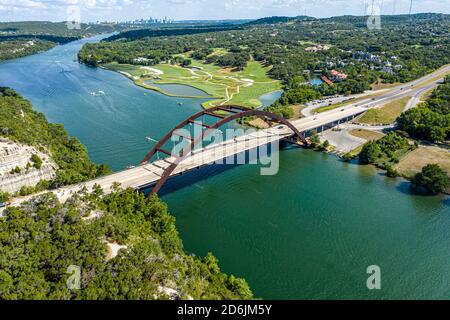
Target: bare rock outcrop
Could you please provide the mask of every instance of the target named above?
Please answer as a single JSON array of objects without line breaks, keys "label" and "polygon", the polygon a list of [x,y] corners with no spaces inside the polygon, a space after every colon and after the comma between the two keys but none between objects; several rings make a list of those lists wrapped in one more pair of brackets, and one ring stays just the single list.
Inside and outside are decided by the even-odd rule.
[{"label": "bare rock outcrop", "polygon": [[[17,143],[4,139],[0,139],[0,190],[12,193],[19,191],[24,186],[35,186],[40,180],[51,180],[55,178],[58,166],[54,163],[49,155],[38,150],[34,147]],[[36,168],[32,159],[33,154],[38,156],[42,162],[39,169]]]}]

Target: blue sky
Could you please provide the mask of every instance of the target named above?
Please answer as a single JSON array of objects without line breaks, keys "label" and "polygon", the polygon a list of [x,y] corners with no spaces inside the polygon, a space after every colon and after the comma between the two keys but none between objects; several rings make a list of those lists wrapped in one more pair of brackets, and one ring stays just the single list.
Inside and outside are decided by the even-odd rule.
[{"label": "blue sky", "polygon": [[[370,8],[372,4],[371,0],[0,0],[0,21],[35,20],[63,21],[68,20],[95,21],[119,21],[150,17],[161,18],[165,16],[178,20],[201,19],[228,19],[257,18],[276,15],[294,16],[306,14],[310,16],[324,17],[348,14],[355,15],[363,15],[365,6]],[[413,13],[422,12],[433,12],[450,13],[450,0],[413,0]],[[403,13],[409,13],[410,0],[373,0],[376,5],[381,6],[382,14]]]}]

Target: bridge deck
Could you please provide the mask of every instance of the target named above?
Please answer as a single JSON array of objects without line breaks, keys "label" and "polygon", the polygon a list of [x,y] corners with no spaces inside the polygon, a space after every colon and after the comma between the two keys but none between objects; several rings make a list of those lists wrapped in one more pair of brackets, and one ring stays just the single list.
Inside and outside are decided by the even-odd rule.
[{"label": "bridge deck", "polygon": [[[450,66],[446,66],[433,74],[426,76],[407,85],[395,88],[373,99],[364,100],[354,104],[291,122],[300,132],[305,132],[343,120],[348,119],[363,113],[370,108],[374,108],[384,103],[409,95],[413,95],[419,91],[436,86],[438,80],[430,81],[431,77],[442,76],[449,72]],[[292,132],[287,126],[277,126],[267,129],[258,131],[253,134],[242,136],[236,139],[229,140],[197,150],[192,155],[181,162],[172,175],[176,175],[236,154],[291,136]],[[64,202],[70,195],[85,186],[90,189],[96,184],[100,185],[108,193],[114,183],[118,182],[125,188],[129,187],[137,189],[149,185],[158,181],[166,168],[176,160],[172,156],[164,160],[160,160],[138,167],[122,171],[81,184],[63,188],[52,191]],[[15,198],[11,205],[16,205],[32,197]],[[425,84],[421,87],[412,87],[421,83]]]}]

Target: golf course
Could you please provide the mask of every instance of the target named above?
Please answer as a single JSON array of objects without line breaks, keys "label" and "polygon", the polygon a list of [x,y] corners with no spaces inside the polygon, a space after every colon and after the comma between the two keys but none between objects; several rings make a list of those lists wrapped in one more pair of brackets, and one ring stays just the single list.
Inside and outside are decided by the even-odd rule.
[{"label": "golf course", "polygon": [[[151,67],[147,66],[127,64],[120,64],[115,62],[102,65],[104,68],[118,72],[130,78],[136,85],[160,92],[169,96],[196,98],[212,98],[201,105],[205,108],[208,108],[219,105],[232,104],[253,108],[261,107],[261,102],[258,98],[263,95],[277,91],[282,88],[280,81],[269,78],[267,74],[271,67],[265,67],[261,63],[254,61],[249,61],[246,67],[241,70],[233,70],[230,68],[223,68],[214,64],[207,64],[191,58],[191,65],[184,67],[173,64],[159,64]],[[165,89],[165,85],[174,85],[189,86],[199,90],[182,92],[175,92]]]}]

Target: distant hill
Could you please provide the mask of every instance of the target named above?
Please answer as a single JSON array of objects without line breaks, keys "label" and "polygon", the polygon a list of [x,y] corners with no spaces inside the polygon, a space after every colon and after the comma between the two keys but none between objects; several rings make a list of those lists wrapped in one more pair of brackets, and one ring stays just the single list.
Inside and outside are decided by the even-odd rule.
[{"label": "distant hill", "polygon": [[255,20],[248,23],[246,24],[249,25],[253,25],[272,24],[285,23],[293,21],[310,20],[315,20],[316,18],[305,16],[290,17],[282,16],[274,16],[270,17],[267,17]]},{"label": "distant hill", "polygon": [[77,38],[103,33],[113,32],[117,30],[116,25],[108,24],[80,24],[80,29],[72,28],[74,29],[69,28],[66,22],[31,21],[30,21],[24,21],[20,22],[0,22],[0,35],[12,37],[17,36],[22,36],[26,35],[36,37],[45,36]]},{"label": "distant hill", "polygon": [[133,30],[126,31],[108,38],[104,41],[113,41],[121,39],[131,40],[135,40],[143,38],[147,38],[169,36],[175,36],[190,35],[204,33],[225,31],[241,29],[240,25],[233,25],[227,24],[219,25],[203,26],[205,25],[198,26],[184,27],[176,26],[176,24],[172,24],[170,27],[158,28],[154,27],[152,28]]}]

